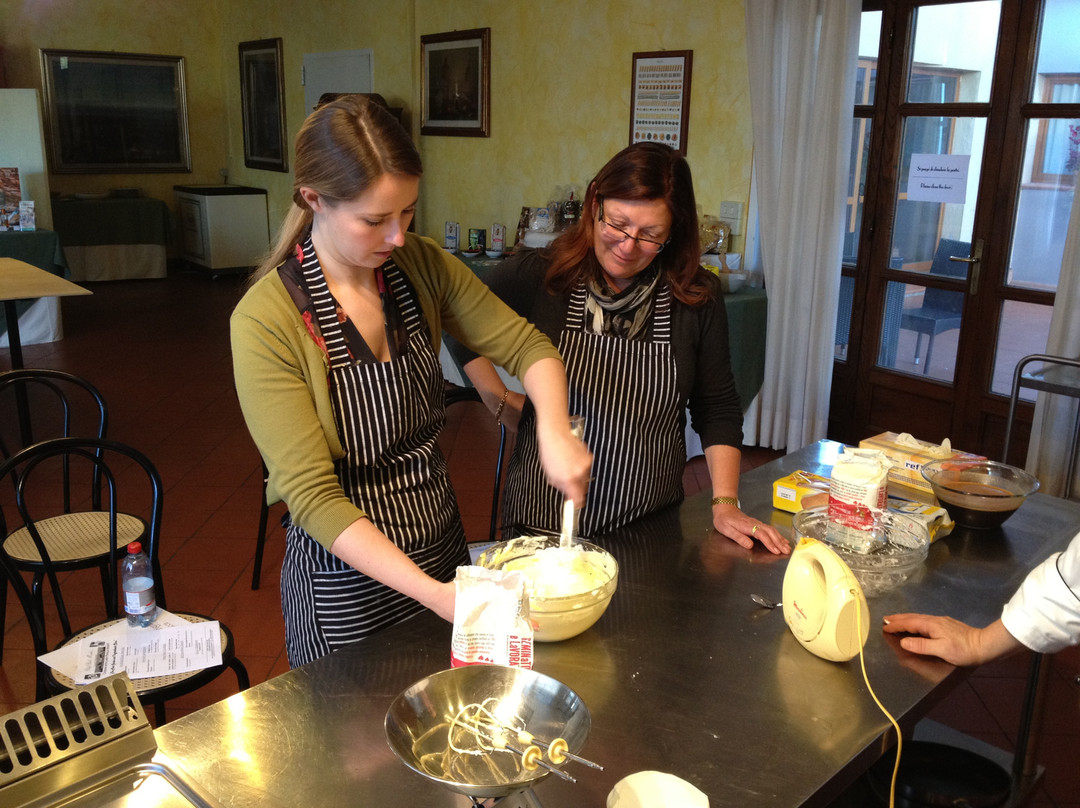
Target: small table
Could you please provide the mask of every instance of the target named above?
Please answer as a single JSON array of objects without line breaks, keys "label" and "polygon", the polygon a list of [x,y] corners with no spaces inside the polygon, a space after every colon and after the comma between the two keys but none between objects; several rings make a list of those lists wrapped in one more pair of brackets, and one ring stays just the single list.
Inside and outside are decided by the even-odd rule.
[{"label": "small table", "polygon": [[[16,259],[0,258],[0,298],[3,302],[7,321],[12,369],[18,370],[24,368],[16,301],[29,298],[50,297],[91,294],[88,290],[50,272]],[[20,423],[28,429],[28,406],[25,396],[25,388],[18,386],[17,406]],[[23,434],[29,444],[29,435]]]},{"label": "small table", "polygon": [[164,278],[166,274],[166,254],[170,231],[170,214],[167,205],[161,200],[142,197],[117,197],[93,200],[77,199],[53,200],[52,207],[54,226],[59,235],[75,280],[92,281],[144,278]]},{"label": "small table", "polygon": [[[48,229],[38,229],[33,231],[0,231],[0,257],[16,259],[63,277],[70,277],[65,255],[56,232]],[[24,317],[24,334],[28,326],[31,333],[37,332],[47,335],[42,341],[48,341],[60,331],[59,317],[56,309],[36,310],[31,316],[26,313],[36,300],[18,301],[16,306],[19,316]],[[6,314],[0,314],[0,333],[6,332]],[[33,320],[29,321],[25,318],[33,316]]]},{"label": "small table", "polygon": [[31,231],[0,231],[0,256],[17,259],[51,271],[55,274],[67,275],[67,262],[57,233],[53,230],[39,229]]},{"label": "small table", "polygon": [[744,413],[760,390],[764,376],[766,345],[768,303],[766,289],[745,287],[733,294],[724,294],[723,299],[727,315],[732,370]]},{"label": "small table", "polygon": [[44,297],[55,297],[90,294],[92,292],[57,275],[19,260],[8,258],[0,258],[0,298],[4,303],[8,329],[12,369],[23,369],[23,361],[16,305],[16,300]]}]

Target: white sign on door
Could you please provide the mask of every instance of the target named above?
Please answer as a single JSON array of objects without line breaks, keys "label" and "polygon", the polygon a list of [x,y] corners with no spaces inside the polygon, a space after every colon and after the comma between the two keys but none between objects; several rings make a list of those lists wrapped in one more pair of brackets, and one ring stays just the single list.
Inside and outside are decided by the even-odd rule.
[{"label": "white sign on door", "polygon": [[913,154],[911,158],[907,188],[907,200],[912,201],[927,201],[943,203],[964,203],[966,199],[970,155]]}]

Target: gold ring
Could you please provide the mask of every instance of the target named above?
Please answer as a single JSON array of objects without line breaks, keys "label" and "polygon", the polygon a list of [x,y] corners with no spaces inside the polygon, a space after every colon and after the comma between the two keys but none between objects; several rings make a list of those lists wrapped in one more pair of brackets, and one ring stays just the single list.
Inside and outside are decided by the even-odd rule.
[{"label": "gold ring", "polygon": [[755,525],[752,529],[751,533],[753,534],[751,535],[755,535],[758,529],[759,525]]}]

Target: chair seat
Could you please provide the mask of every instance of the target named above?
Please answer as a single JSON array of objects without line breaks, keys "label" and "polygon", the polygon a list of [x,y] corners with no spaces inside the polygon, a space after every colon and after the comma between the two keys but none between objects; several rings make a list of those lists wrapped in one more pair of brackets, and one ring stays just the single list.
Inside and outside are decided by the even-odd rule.
[{"label": "chair seat", "polygon": [[901,327],[907,330],[918,331],[922,333],[937,333],[959,327],[962,318],[960,312],[953,310],[929,307],[924,306],[902,312]]},{"label": "chair seat", "polygon": [[[38,521],[37,525],[40,536],[49,549],[50,558],[57,567],[94,559],[94,563],[108,552],[106,545],[109,527],[109,513],[101,511],[88,511],[59,515]],[[18,565],[41,564],[41,556],[28,530],[24,527],[12,532],[4,542],[4,550]],[[117,548],[125,548],[130,542],[140,540],[145,533],[146,525],[142,519],[126,514],[117,514]]]},{"label": "chair seat", "polygon": [[[7,552],[0,552],[0,569],[23,609],[34,643],[34,655],[37,659],[57,645],[48,641],[43,579],[47,575],[61,626],[64,646],[119,622],[118,612],[119,564],[107,563],[111,540],[120,547],[145,534],[144,546],[154,574],[157,604],[167,609],[166,591],[158,562],[163,506],[163,483],[159,472],[144,454],[125,444],[100,438],[63,437],[31,444],[0,464],[0,481],[10,474],[16,495],[16,508],[34,535],[53,532],[52,547],[42,553],[38,566],[13,558],[13,550],[22,542],[22,555],[36,558],[29,535],[18,535],[3,542]],[[165,701],[194,691],[218,677],[227,668],[234,670],[240,691],[249,687],[249,676],[236,654],[231,632],[221,624],[222,663],[194,671],[138,681],[136,689],[142,700],[153,705],[160,725],[165,722]],[[35,495],[55,484],[57,464],[81,478],[88,472],[101,478],[101,501],[109,503],[109,513],[86,510],[73,517],[55,516],[31,522],[34,510],[26,507],[26,490]],[[81,569],[95,566],[99,569],[108,619],[86,627],[71,626],[56,568]],[[50,667],[38,661],[35,665],[38,700],[74,684],[69,677],[54,675]],[[142,484],[124,487],[140,492],[124,501],[128,516],[116,510],[118,473],[122,469],[125,480]],[[96,534],[98,540],[80,550],[56,549],[59,544],[71,544],[83,533]],[[29,588],[22,572],[34,571],[33,589]],[[185,612],[186,620],[207,621],[207,617]],[[94,556],[76,561],[63,561],[80,554]],[[117,537],[110,536],[109,525],[116,525]],[[6,623],[0,612],[0,627]]]},{"label": "chair seat", "polygon": [[[232,634],[225,625],[219,622],[222,657],[222,664],[193,671],[162,676],[133,679],[132,683],[141,700],[150,701],[171,699],[196,690],[232,665],[235,657],[235,649]],[[116,624],[125,621],[127,617],[116,620],[107,620],[84,629],[65,639],[58,647],[67,647]],[[50,690],[55,692],[61,689],[73,689],[77,686],[73,679],[49,667],[47,677]],[[189,612],[173,612],[191,623],[207,622],[213,618]]]}]

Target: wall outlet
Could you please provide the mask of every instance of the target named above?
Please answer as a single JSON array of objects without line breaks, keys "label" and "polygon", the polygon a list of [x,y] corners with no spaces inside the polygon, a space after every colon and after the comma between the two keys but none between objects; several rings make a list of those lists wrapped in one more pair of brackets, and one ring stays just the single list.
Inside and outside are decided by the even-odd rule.
[{"label": "wall outlet", "polygon": [[741,226],[743,211],[743,204],[739,202],[729,201],[725,201],[720,204],[719,218],[730,226],[732,235],[742,234]]},{"label": "wall outlet", "polygon": [[727,219],[732,218],[737,219],[741,219],[743,214],[743,204],[739,202],[728,201],[726,202],[721,202],[720,206],[719,217]]}]

